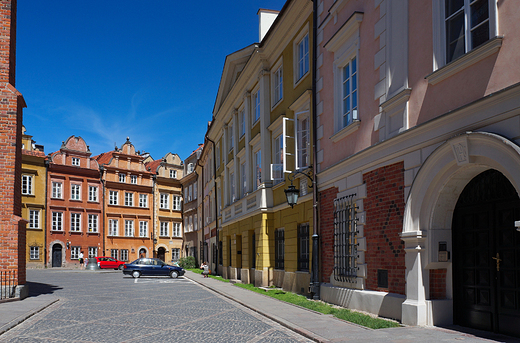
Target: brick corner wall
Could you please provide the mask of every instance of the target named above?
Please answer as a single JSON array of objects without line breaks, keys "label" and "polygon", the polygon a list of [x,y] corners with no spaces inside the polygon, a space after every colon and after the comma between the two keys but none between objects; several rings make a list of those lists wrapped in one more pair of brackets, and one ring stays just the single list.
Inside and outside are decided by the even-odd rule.
[{"label": "brick corner wall", "polygon": [[334,201],[336,198],[338,193],[338,189],[334,187],[324,190],[319,193],[319,204],[320,238],[320,245],[321,252],[320,256],[321,260],[321,273],[320,278],[321,282],[330,282],[330,276],[332,275],[334,266]]}]

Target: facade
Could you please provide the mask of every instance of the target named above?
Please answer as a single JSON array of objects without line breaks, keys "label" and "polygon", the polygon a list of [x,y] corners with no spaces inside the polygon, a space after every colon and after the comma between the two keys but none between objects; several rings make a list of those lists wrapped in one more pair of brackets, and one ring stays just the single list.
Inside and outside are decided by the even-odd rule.
[{"label": "facade", "polygon": [[31,136],[26,134],[26,130],[24,126],[22,129],[22,216],[28,223],[26,227],[26,259],[27,267],[43,268],[45,264],[45,256],[46,246],[45,242],[46,228],[45,222],[46,214],[46,173],[45,154],[41,145],[36,145]]},{"label": "facade", "polygon": [[48,267],[67,267],[79,265],[79,255],[81,251],[86,257],[103,256],[103,232],[102,228],[103,214],[103,206],[102,187],[98,162],[91,155],[89,148],[81,137],[70,136],[62,145],[59,151],[49,154],[47,162],[47,168],[46,247],[46,259]]},{"label": "facade", "polygon": [[184,236],[185,240],[184,251],[184,256],[193,256],[199,265],[208,257],[205,254],[203,238],[202,239],[201,227],[199,224],[199,205],[198,201],[199,187],[199,175],[197,172],[199,158],[203,149],[202,143],[184,162],[184,173],[181,182],[183,190],[183,198],[184,202],[182,210],[182,216],[184,223]]},{"label": "facade", "polygon": [[520,313],[519,274],[520,233],[514,226],[520,218],[519,190],[520,70],[513,62],[519,55],[518,19],[520,8],[512,3],[495,1],[455,2],[441,0],[401,1],[345,1],[321,0],[318,9],[318,142],[317,163],[320,210],[321,264],[321,298],[326,301],[400,320],[406,325],[427,325],[456,324],[518,336]]},{"label": "facade", "polygon": [[[213,114],[213,120],[207,134],[207,139],[215,143],[216,169],[215,186],[216,190],[221,263],[219,272],[225,277],[260,286],[275,285],[294,292],[308,294],[310,281],[311,249],[310,243],[312,231],[313,205],[310,179],[306,176],[312,174],[311,125],[312,71],[312,1],[288,1],[280,12],[259,10],[260,30],[260,43],[252,45],[227,56]],[[284,190],[292,184],[300,190],[300,201],[292,209],[287,203]]]},{"label": "facade", "polygon": [[104,255],[113,257],[122,261],[132,261],[140,257],[153,257],[154,248],[153,244],[154,222],[153,218],[154,190],[154,173],[148,170],[144,163],[145,157],[136,152],[135,148],[128,138],[120,149],[116,147],[113,151],[101,154],[95,157],[100,166],[103,181],[104,207],[104,234],[105,238],[104,249]]},{"label": "facade", "polygon": [[184,170],[180,157],[176,154],[168,153],[162,159],[146,163],[146,169],[154,174],[154,191],[153,193],[154,205],[153,225],[154,229],[154,256],[168,263],[172,263],[178,261],[181,256],[183,245],[182,214],[182,187],[180,181],[183,175]]}]

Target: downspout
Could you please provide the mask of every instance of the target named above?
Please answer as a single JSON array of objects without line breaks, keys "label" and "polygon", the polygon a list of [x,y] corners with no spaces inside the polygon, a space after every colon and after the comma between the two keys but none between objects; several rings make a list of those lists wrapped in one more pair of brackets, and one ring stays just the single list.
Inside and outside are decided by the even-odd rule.
[{"label": "downspout", "polygon": [[312,249],[312,267],[310,292],[313,296],[313,299],[320,299],[319,265],[319,257],[318,212],[318,198],[317,175],[317,153],[316,149],[317,143],[317,103],[316,99],[317,93],[316,79],[317,71],[317,26],[318,16],[317,12],[318,6],[318,0],[313,0],[313,13],[312,34],[313,38],[312,49],[313,52],[312,61],[312,137],[313,163],[315,167],[312,168],[313,172],[313,233],[312,238],[313,242]]},{"label": "downspout", "polygon": [[214,172],[212,176],[213,177],[214,187],[214,196],[215,202],[214,200],[215,214],[215,225],[217,234],[216,235],[216,251],[217,255],[216,258],[217,262],[216,263],[216,268],[217,274],[218,276],[219,254],[219,238],[218,217],[218,202],[216,191],[216,184],[215,180],[216,172],[216,155],[215,146],[216,146],[215,142],[210,139],[209,139],[206,134],[206,139],[212,143],[213,147],[213,170]]}]

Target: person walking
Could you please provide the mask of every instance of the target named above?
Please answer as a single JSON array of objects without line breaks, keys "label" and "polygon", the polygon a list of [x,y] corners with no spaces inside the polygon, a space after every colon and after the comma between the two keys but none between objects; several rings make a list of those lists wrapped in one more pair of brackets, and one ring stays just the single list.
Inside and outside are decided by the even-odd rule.
[{"label": "person walking", "polygon": [[207,278],[209,274],[210,270],[209,272],[209,266],[207,262],[203,262],[200,268],[201,269],[203,270],[202,273],[205,279],[206,278]]},{"label": "person walking", "polygon": [[82,251],[81,250],[78,256],[80,267],[80,269],[84,269],[84,255]]}]

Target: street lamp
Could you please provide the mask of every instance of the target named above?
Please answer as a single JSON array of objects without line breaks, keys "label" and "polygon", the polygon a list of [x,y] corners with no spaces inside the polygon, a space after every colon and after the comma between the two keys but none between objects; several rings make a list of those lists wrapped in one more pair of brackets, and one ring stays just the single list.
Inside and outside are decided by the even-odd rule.
[{"label": "street lamp", "polygon": [[297,170],[289,175],[289,178],[291,182],[291,185],[287,187],[289,188],[284,190],[286,196],[287,202],[291,207],[292,208],[296,205],[299,195],[300,190],[296,188],[293,184],[293,182],[295,178],[298,174],[301,174],[307,176],[311,182],[311,184],[308,188],[313,188],[313,183],[312,185],[313,178],[308,174],[312,174],[312,166],[309,167],[301,170]]}]

